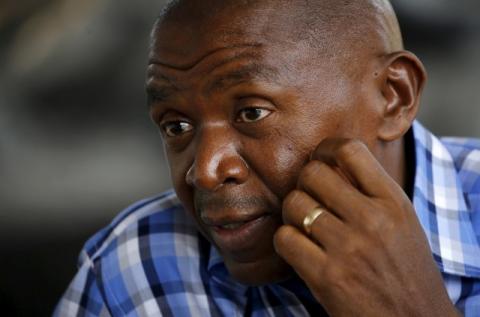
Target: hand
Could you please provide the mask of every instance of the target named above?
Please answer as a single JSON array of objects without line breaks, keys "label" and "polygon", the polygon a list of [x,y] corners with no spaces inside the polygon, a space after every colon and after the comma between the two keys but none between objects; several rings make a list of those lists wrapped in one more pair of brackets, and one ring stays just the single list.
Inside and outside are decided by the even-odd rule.
[{"label": "hand", "polygon": [[[313,154],[312,159],[303,169],[299,177],[297,189],[288,194],[283,203],[284,225],[277,232],[274,239],[275,249],[294,269],[305,282],[315,297],[331,316],[456,316],[456,310],[449,300],[440,274],[435,264],[425,235],[418,221],[412,204],[400,186],[390,177],[364,144],[358,141],[343,139],[329,139],[322,142]],[[306,215],[317,206],[324,207],[326,211],[313,222],[310,235],[304,233],[303,222]]]}]

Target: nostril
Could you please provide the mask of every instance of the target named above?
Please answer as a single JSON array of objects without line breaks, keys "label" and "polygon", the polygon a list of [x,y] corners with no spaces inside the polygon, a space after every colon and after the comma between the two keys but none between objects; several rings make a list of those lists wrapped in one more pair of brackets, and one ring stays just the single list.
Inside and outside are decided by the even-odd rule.
[{"label": "nostril", "polygon": [[233,184],[237,182],[237,180],[233,177],[229,177],[224,180],[224,184]]}]

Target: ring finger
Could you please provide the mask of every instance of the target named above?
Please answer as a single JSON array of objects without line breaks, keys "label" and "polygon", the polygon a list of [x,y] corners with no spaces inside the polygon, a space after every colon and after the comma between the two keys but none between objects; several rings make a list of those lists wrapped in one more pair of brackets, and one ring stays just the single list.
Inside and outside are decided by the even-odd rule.
[{"label": "ring finger", "polygon": [[[340,219],[330,212],[305,192],[298,190],[293,190],[285,199],[283,205],[283,218],[285,223],[296,227],[321,246],[327,250],[332,247],[338,247],[338,244],[343,233],[347,231],[347,226]],[[311,224],[311,231],[309,235],[305,230],[304,225],[305,219],[316,207],[320,207],[321,212]]]}]

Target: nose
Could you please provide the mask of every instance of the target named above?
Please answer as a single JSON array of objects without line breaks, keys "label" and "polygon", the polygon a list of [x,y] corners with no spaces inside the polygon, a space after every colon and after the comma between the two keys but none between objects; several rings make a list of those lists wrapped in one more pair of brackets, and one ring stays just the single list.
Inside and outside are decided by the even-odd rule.
[{"label": "nose", "polygon": [[186,175],[186,180],[187,184],[196,188],[208,191],[215,191],[226,184],[242,184],[247,180],[249,173],[249,167],[238,151],[236,141],[232,135],[222,129],[205,129],[199,137],[194,160]]}]

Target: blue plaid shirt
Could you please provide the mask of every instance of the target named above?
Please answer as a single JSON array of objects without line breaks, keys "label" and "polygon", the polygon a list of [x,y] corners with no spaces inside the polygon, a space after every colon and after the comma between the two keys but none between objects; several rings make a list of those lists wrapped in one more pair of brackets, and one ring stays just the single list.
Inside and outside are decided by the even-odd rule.
[{"label": "blue plaid shirt", "polygon": [[[79,259],[79,270],[57,307],[54,316],[308,316],[311,311],[321,309],[304,285],[298,281],[254,287],[248,287],[238,283],[230,277],[217,250],[200,236],[192,219],[186,213],[173,192],[169,191],[157,197],[141,201],[131,206],[116,217],[111,224],[96,234],[86,244]],[[413,126],[416,166],[413,201],[419,220],[427,235],[435,261],[441,271],[451,300],[465,316],[480,316],[480,140],[453,138],[437,139],[416,121]]]}]

